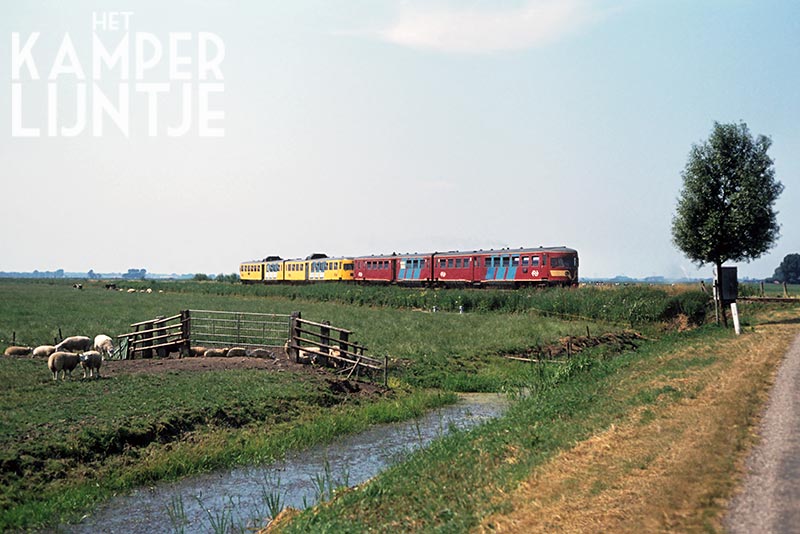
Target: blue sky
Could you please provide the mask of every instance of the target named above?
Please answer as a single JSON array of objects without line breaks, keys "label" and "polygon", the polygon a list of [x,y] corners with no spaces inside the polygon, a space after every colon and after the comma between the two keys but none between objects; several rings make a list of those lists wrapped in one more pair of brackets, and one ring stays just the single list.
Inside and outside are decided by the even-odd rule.
[{"label": "blue sky", "polygon": [[[739,267],[741,276],[768,277],[786,254],[800,251],[800,14],[799,1],[623,1],[539,0],[499,2],[411,1],[226,2],[218,1],[43,2],[2,2],[0,41],[0,164],[4,207],[0,214],[0,271],[47,269],[118,271],[141,266],[152,272],[234,272],[240,261],[275,254],[290,258],[320,251],[333,255],[566,244],[580,251],[582,276],[709,275],[709,265],[699,270],[671,245],[670,226],[690,145],[707,139],[714,122],[746,122],[752,133],[770,135],[777,176],[786,187],[777,205],[782,237],[770,254]],[[103,135],[12,137],[12,34],[41,33],[32,53],[44,79],[67,32],[73,41],[78,61],[91,70],[92,12],[131,11],[129,33],[150,32],[167,45],[169,33],[190,32],[194,47],[199,32],[213,32],[224,42],[224,92],[211,95],[212,108],[223,111],[224,137],[146,135],[144,98],[131,95],[129,136],[106,121]],[[21,111],[25,125],[47,127],[45,81],[23,79]],[[155,79],[172,84],[160,110],[162,121],[175,123],[181,109],[179,82],[169,79],[166,61],[152,71]],[[64,98],[59,119],[70,125],[77,113],[74,75],[55,80]],[[107,72],[98,83],[112,94],[120,82],[119,72]],[[124,32],[97,32],[108,44],[117,42]]]}]

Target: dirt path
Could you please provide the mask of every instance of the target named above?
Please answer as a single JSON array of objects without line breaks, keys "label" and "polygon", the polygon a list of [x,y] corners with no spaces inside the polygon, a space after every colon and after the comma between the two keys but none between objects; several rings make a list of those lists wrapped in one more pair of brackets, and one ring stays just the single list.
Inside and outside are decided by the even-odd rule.
[{"label": "dirt path", "polygon": [[725,523],[727,530],[732,533],[750,534],[755,532],[784,533],[800,533],[800,335],[794,341],[779,370],[759,431],[761,441],[747,461],[747,475],[742,491],[732,502]]},{"label": "dirt path", "polygon": [[[673,392],[677,398],[670,398],[670,393],[659,396],[653,404],[635,407],[611,426],[566,450],[538,468],[513,492],[497,497],[511,503],[512,512],[486,518],[477,531],[485,533],[510,532],[602,532],[629,533],[652,532],[720,532],[729,497],[733,494],[749,447],[755,440],[753,429],[778,367],[789,346],[798,335],[797,314],[755,328],[740,337],[698,343],[641,364],[628,381],[619,383],[613,392],[626,398],[647,391]],[[794,401],[798,401],[800,371],[794,374]],[[786,524],[800,525],[797,507]],[[770,532],[769,528],[745,527],[741,532]],[[664,367],[684,371],[665,374]],[[800,468],[800,461],[794,461],[793,468]],[[792,438],[798,439],[796,426]],[[781,469],[789,467],[785,461]]]}]

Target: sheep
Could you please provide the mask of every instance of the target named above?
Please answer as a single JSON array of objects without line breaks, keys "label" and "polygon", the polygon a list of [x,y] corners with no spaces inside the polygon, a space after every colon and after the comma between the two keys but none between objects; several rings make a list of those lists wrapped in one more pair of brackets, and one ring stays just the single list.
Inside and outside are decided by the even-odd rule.
[{"label": "sheep", "polygon": [[4,350],[4,356],[27,356],[31,354],[34,348],[23,346],[10,346]]},{"label": "sheep", "polygon": [[99,371],[102,364],[103,358],[100,352],[96,351],[89,351],[80,355],[80,364],[83,370],[83,379],[87,378],[86,374],[89,370],[89,378],[92,378],[93,374],[96,378],[100,378]]},{"label": "sheep", "polygon": [[197,357],[201,357],[205,355],[205,353],[208,349],[207,347],[197,346],[194,346],[190,347],[190,356]]},{"label": "sheep", "polygon": [[247,349],[247,356],[251,357],[260,358],[268,358],[275,359],[275,355],[270,351],[265,349],[259,348],[252,349]]},{"label": "sheep", "polygon": [[65,339],[55,346],[56,351],[65,351],[86,352],[84,351],[92,350],[93,342],[89,337],[83,336],[72,336]]},{"label": "sheep", "polygon": [[227,357],[243,357],[247,356],[247,350],[244,348],[240,347],[236,347],[228,350],[227,355]]},{"label": "sheep", "polygon": [[36,358],[49,358],[50,355],[55,352],[55,346],[49,345],[43,345],[35,348],[33,352],[32,356]]},{"label": "sheep", "polygon": [[112,338],[104,334],[100,334],[95,337],[92,350],[100,352],[104,357],[108,358],[112,356],[114,349],[113,342]]},{"label": "sheep", "polygon": [[136,289],[132,288],[129,288],[127,291],[127,293],[136,293]]},{"label": "sheep", "polygon": [[53,379],[57,380],[59,372],[63,371],[63,380],[65,380],[68,372],[71,378],[71,373],[79,363],[79,355],[74,353],[57,351],[50,356],[48,360],[48,367],[53,374]]},{"label": "sheep", "polygon": [[207,357],[224,357],[228,354],[228,349],[226,348],[222,348],[224,349],[209,349],[205,351],[204,356]]}]

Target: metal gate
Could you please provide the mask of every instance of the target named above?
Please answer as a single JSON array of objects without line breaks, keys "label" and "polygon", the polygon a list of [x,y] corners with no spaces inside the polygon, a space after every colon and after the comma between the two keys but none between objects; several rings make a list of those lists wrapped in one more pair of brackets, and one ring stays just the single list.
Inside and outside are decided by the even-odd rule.
[{"label": "metal gate", "polygon": [[291,315],[242,312],[236,312],[201,310],[189,310],[190,322],[190,335],[191,343],[195,345],[229,347],[283,347],[288,339]]}]

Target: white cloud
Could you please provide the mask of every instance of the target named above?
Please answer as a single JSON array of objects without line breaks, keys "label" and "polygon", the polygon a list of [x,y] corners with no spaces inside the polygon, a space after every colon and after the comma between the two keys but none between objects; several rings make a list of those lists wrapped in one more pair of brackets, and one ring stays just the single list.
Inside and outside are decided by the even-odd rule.
[{"label": "white cloud", "polygon": [[395,21],[387,27],[377,32],[381,39],[399,45],[442,52],[471,54],[526,49],[551,43],[597,19],[601,14],[601,10],[587,0],[529,0],[520,7],[483,9],[458,7],[432,8],[417,6],[404,7]]}]

